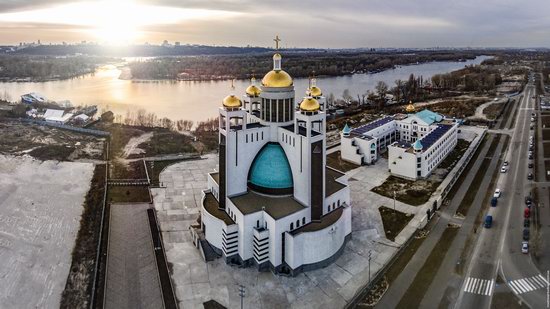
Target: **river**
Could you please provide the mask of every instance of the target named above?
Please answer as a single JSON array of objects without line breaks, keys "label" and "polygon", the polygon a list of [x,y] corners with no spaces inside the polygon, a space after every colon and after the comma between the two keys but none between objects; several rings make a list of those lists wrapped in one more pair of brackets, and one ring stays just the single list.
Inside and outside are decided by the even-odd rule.
[{"label": "river", "polygon": [[[118,79],[121,71],[117,67],[110,65],[98,69],[96,73],[68,80],[42,82],[0,83],[0,93],[7,92],[13,100],[17,99],[23,94],[31,92],[37,92],[44,95],[51,100],[69,100],[75,105],[97,105],[100,109],[109,109],[116,113],[124,115],[129,111],[144,109],[149,112],[153,112],[160,117],[167,117],[173,120],[185,119],[198,121],[217,116],[217,107],[221,105],[222,99],[231,92],[229,81],[160,81],[142,82]],[[462,62],[432,62],[413,65],[401,66],[397,68],[373,74],[358,74],[336,77],[321,77],[317,79],[317,84],[327,97],[332,92],[337,98],[342,96],[344,90],[348,89],[353,97],[374,89],[376,83],[381,80],[385,82],[391,87],[395,86],[394,81],[398,79],[406,80],[411,73],[417,76],[423,75],[425,81],[435,74],[450,72],[462,68],[467,65],[478,64],[491,56],[479,56],[475,59]],[[303,96],[308,85],[308,78],[296,78],[294,81],[297,97]],[[249,83],[248,81],[235,81],[235,94],[242,94]]]}]

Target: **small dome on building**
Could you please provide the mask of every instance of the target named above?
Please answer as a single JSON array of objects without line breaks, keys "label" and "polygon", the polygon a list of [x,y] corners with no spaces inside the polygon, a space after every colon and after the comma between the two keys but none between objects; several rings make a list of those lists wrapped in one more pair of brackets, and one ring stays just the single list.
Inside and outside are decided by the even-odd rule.
[{"label": "small dome on building", "polygon": [[409,113],[414,113],[416,109],[415,108],[414,104],[413,104],[411,100],[408,105],[406,107],[406,112]]},{"label": "small dome on building", "polygon": [[311,95],[313,97],[318,97],[322,96],[322,92],[320,88],[316,86],[313,86],[308,89],[309,95]]},{"label": "small dome on building", "polygon": [[346,122],[345,126],[342,131],[343,135],[347,136],[351,133],[351,129]]},{"label": "small dome on building", "polygon": [[311,97],[307,97],[303,99],[299,106],[300,110],[308,112],[312,112],[317,111],[320,109],[320,105],[318,101],[315,99]]},{"label": "small dome on building", "polygon": [[282,147],[277,143],[269,143],[258,153],[251,166],[248,179],[249,185],[252,189],[263,193],[272,194],[288,194],[292,193],[293,183],[292,172],[286,155]]},{"label": "small dome on building", "polygon": [[237,108],[242,106],[242,102],[238,97],[233,94],[232,94],[225,97],[222,102],[223,106],[227,108]]},{"label": "small dome on building", "polygon": [[272,70],[265,75],[262,80],[262,85],[266,87],[289,87],[293,85],[293,80],[291,76],[286,72],[283,70]]},{"label": "small dome on building", "polygon": [[245,91],[248,96],[252,97],[256,97],[260,95],[261,91],[261,89],[260,88],[256,86],[256,80],[257,79],[253,78],[251,80],[251,85],[248,86]]},{"label": "small dome on building", "polygon": [[423,146],[420,140],[416,140],[414,144],[413,145],[413,149],[416,151],[421,151],[423,148]]}]

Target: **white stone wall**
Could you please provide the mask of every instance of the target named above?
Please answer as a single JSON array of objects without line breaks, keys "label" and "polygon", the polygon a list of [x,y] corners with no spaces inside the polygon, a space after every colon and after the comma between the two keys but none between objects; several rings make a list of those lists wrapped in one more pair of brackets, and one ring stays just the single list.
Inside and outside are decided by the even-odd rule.
[{"label": "white stone wall", "polygon": [[407,149],[402,148],[395,146],[390,146],[388,154],[388,167],[391,174],[410,179],[416,179],[417,175],[417,156],[413,153],[406,152]]},{"label": "white stone wall", "polygon": [[285,252],[285,260],[288,265],[294,269],[306,264],[311,264],[323,261],[334,255],[341,247],[344,243],[346,236],[351,233],[351,207],[349,206],[344,208],[341,218],[332,225],[318,231],[301,233],[293,236],[289,233],[285,233],[285,241],[287,248]]},{"label": "white stone wall", "polygon": [[213,246],[221,250],[222,250],[222,230],[225,224],[223,221],[213,216],[206,211],[203,205],[204,205],[205,194],[203,191],[203,195],[201,205],[201,219],[203,227],[205,231],[205,237],[208,242]]}]

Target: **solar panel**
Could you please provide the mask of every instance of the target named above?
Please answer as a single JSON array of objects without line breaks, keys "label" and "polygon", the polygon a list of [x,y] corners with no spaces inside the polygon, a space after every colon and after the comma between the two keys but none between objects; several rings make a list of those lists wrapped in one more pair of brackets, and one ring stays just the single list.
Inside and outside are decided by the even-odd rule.
[{"label": "solar panel", "polygon": [[446,125],[440,124],[435,129],[430,132],[420,140],[423,146],[423,149],[427,149],[433,145],[436,142],[448,131],[452,128],[452,125]]},{"label": "solar panel", "polygon": [[352,130],[352,133],[357,134],[362,134],[372,130],[383,125],[392,121],[394,117],[388,116],[385,117],[380,119],[379,119],[361,126],[357,128]]}]

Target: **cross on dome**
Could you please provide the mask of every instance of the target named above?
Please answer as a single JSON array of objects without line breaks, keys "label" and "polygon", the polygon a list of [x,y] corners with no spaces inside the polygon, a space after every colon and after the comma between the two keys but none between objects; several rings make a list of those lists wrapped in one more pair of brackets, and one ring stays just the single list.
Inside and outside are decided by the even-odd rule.
[{"label": "cross on dome", "polygon": [[279,48],[279,43],[281,40],[278,36],[277,34],[276,36],[273,40],[275,41],[276,49],[277,51]]}]

